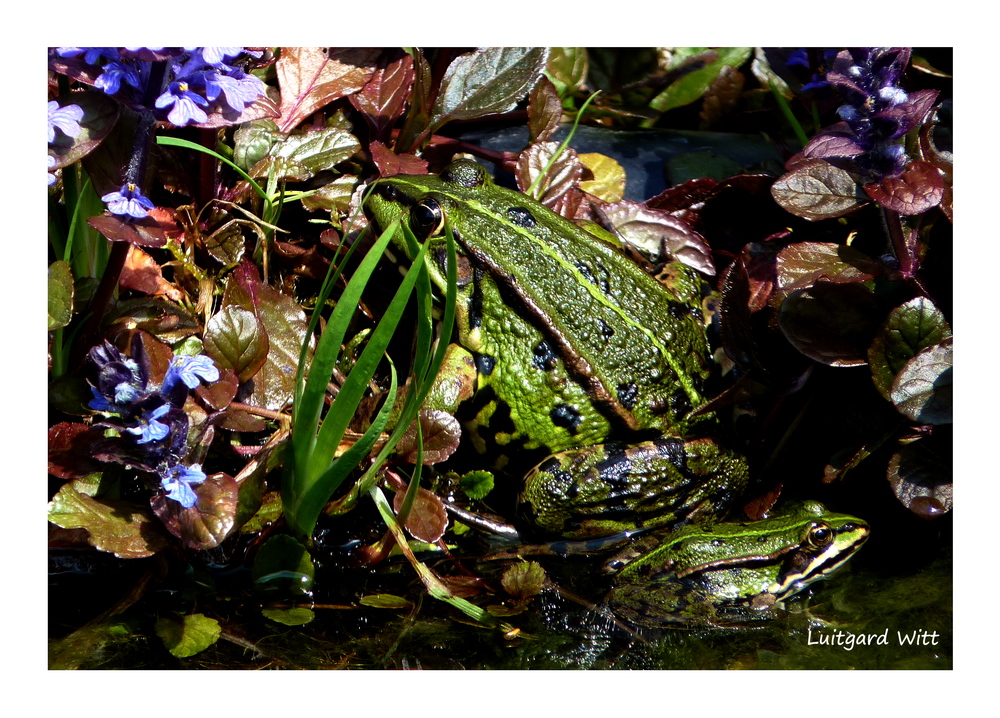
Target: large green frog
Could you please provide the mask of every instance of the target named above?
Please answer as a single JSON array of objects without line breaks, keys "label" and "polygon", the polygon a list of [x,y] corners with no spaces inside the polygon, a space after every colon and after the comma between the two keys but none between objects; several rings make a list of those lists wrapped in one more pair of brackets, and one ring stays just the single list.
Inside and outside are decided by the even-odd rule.
[{"label": "large green frog", "polygon": [[608,570],[616,573],[615,586],[606,598],[606,605],[617,615],[636,625],[654,627],[672,624],[715,626],[742,624],[767,616],[773,607],[839,568],[868,539],[869,527],[863,520],[829,511],[816,501],[809,501],[781,516],[752,522],[719,523],[709,527],[690,525],[664,536],[641,539],[605,565]]},{"label": "large green frog", "polygon": [[[789,514],[754,522],[719,523],[748,482],[745,459],[713,439],[717,426],[713,417],[693,418],[693,410],[704,403],[703,386],[711,366],[702,305],[706,292],[697,273],[680,263],[669,264],[661,283],[624,256],[613,242],[582,229],[520,193],[494,185],[481,165],[460,159],[436,176],[397,176],[375,182],[364,208],[377,229],[399,218],[420,241],[430,239],[428,269],[435,284],[444,289],[445,226],[451,227],[460,256],[456,341],[477,374],[466,429],[478,450],[511,459],[528,450],[549,455],[524,477],[520,507],[534,526],[551,535],[577,539],[610,536],[626,531],[655,529],[609,563],[617,575],[605,603],[617,614],[639,625],[687,624],[717,626],[749,620],[842,565],[867,538],[868,526],[857,518],[829,512],[817,502],[808,502]],[[409,254],[402,230],[393,239],[397,251]]]},{"label": "large green frog", "polygon": [[[466,429],[478,450],[511,458],[530,450],[550,455],[525,476],[520,500],[522,513],[542,532],[569,538],[607,536],[629,530],[673,526],[722,517],[748,482],[745,459],[714,440],[717,428],[713,417],[690,418],[693,410],[704,403],[703,385],[711,370],[702,305],[706,291],[697,272],[677,262],[667,266],[663,282],[645,273],[610,241],[582,229],[521,193],[496,186],[480,164],[458,159],[439,175],[396,176],[374,182],[364,208],[376,227],[386,227],[398,216],[420,241],[431,238],[428,267],[434,283],[444,288],[444,227],[450,225],[461,255],[456,340],[470,355],[479,376]],[[401,232],[393,239],[397,250],[407,253],[407,244]]]}]

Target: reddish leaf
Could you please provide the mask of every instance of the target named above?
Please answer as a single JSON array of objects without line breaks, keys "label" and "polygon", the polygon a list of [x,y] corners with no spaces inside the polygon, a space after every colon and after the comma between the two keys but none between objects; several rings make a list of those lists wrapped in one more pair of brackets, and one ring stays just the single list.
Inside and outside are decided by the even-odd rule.
[{"label": "reddish leaf", "polygon": [[707,178],[691,179],[683,183],[667,189],[644,203],[648,208],[674,212],[691,208],[695,205],[702,203],[708,198],[719,183],[716,179]]},{"label": "reddish leaf", "polygon": [[281,94],[279,129],[286,134],[316,111],[336,99],[358,92],[372,76],[375,70],[375,63],[380,51],[376,49],[350,48],[335,50],[317,47],[283,47],[276,68]]},{"label": "reddish leaf", "polygon": [[164,492],[158,492],[150,501],[153,510],[171,533],[182,540],[188,547],[198,550],[210,549],[218,546],[234,526],[238,494],[238,486],[232,477],[224,473],[209,475],[206,480],[193,487],[198,499],[193,507],[185,508],[179,503],[168,498]]},{"label": "reddish leaf", "polygon": [[349,101],[362,114],[372,131],[372,137],[380,141],[386,139],[388,130],[402,113],[414,81],[413,57],[407,54],[394,60],[392,55],[387,53],[382,56],[374,73],[360,92],[350,95]]},{"label": "reddish leaf", "polygon": [[[449,458],[458,447],[461,435],[461,427],[453,416],[443,411],[434,410],[430,411],[421,411],[418,418],[424,443],[423,452],[423,465],[436,464]],[[402,460],[412,464],[416,461],[416,431],[412,423],[397,445],[396,451]]]},{"label": "reddish leaf", "polygon": [[121,286],[150,295],[162,295],[176,302],[180,302],[184,295],[178,288],[163,278],[161,265],[137,246],[133,245],[129,249],[128,256],[120,278]]},{"label": "reddish leaf", "polygon": [[101,464],[93,460],[93,440],[101,435],[86,424],[63,422],[51,427],[48,432],[49,455],[48,460],[48,473],[62,479],[76,479],[101,470]]},{"label": "reddish leaf", "polygon": [[819,159],[809,159],[797,165],[795,169],[779,178],[770,189],[776,202],[788,212],[810,221],[839,217],[851,213],[863,205],[864,201],[852,176],[847,172]]},{"label": "reddish leaf", "polygon": [[867,364],[867,350],[882,319],[871,291],[861,284],[838,284],[824,282],[793,292],[782,304],[779,314],[779,326],[791,344],[803,354],[817,361],[833,366],[851,366]]},{"label": "reddish leaf", "polygon": [[782,290],[788,291],[809,286],[821,280],[837,283],[864,282],[881,273],[881,265],[867,255],[849,246],[833,243],[811,242],[800,242],[786,247],[779,252],[777,259],[778,280]]},{"label": "reddish leaf", "polygon": [[667,212],[648,208],[641,204],[627,200],[604,206],[603,212],[622,238],[656,263],[665,254],[710,276],[716,273],[710,249],[704,238],[685,223]]},{"label": "reddish leaf", "polygon": [[929,162],[915,161],[900,175],[883,179],[881,182],[865,185],[865,192],[875,201],[882,206],[903,215],[915,215],[920,214],[940,204],[944,195],[945,183],[940,171]]},{"label": "reddish leaf", "polygon": [[531,144],[547,141],[559,125],[563,110],[562,103],[554,85],[544,74],[529,94],[528,108],[528,125]]},{"label": "reddish leaf", "polygon": [[[440,497],[425,489],[419,487],[406,522],[405,527],[415,539],[431,543],[435,542],[442,537],[448,525],[448,520],[446,510]],[[405,494],[405,490],[396,491],[394,499],[394,510],[398,513],[402,507]]]},{"label": "reddish leaf", "polygon": [[48,507],[48,519],[59,527],[70,529],[76,528],[87,529],[88,541],[99,550],[109,552],[126,559],[148,557],[167,546],[168,538],[146,508],[124,501],[98,500],[77,491],[71,483],[66,483],[53,498]]},{"label": "reddish leaf", "polygon": [[517,161],[515,176],[519,189],[525,193],[537,176],[545,171],[545,175],[539,185],[541,202],[550,208],[570,189],[576,187],[584,172],[584,167],[574,150],[568,147],[550,167],[546,167],[560,145],[555,142],[544,142],[531,145],[520,154]]},{"label": "reddish leaf", "polygon": [[152,211],[149,216],[138,220],[128,219],[106,212],[105,213],[88,219],[88,224],[109,240],[114,241],[123,241],[140,246],[159,248],[166,245],[168,237],[168,231],[177,227],[172,221],[168,223],[158,221]]},{"label": "reddish leaf", "polygon": [[219,366],[220,372],[220,379],[209,384],[200,384],[193,392],[210,408],[217,411],[224,409],[230,404],[235,397],[239,386],[239,380],[233,371]]},{"label": "reddish leaf", "polygon": [[398,174],[427,174],[428,162],[411,154],[397,155],[382,143],[378,141],[372,141],[368,147],[373,161],[378,168],[380,176],[389,177]]}]

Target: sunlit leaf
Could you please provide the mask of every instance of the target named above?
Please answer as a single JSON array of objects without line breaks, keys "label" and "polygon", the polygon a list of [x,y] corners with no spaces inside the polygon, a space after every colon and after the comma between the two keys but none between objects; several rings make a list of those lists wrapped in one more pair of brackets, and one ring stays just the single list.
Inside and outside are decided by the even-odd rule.
[{"label": "sunlit leaf", "polygon": [[941,172],[929,162],[914,161],[899,175],[886,178],[876,183],[865,185],[864,189],[868,196],[882,206],[903,215],[916,215],[925,212],[941,203],[944,194],[945,184]]},{"label": "sunlit leaf", "polygon": [[530,144],[548,140],[559,125],[563,111],[563,107],[555,86],[548,78],[543,76],[528,95],[528,124]]},{"label": "sunlit leaf", "polygon": [[283,608],[265,607],[261,610],[262,615],[271,620],[282,625],[293,626],[305,625],[313,621],[315,617],[315,613],[311,609],[304,607]]},{"label": "sunlit leaf", "polygon": [[554,47],[550,49],[550,53],[545,72],[554,85],[560,97],[569,97],[584,87],[589,67],[587,49],[580,47]]},{"label": "sunlit leaf", "polygon": [[890,390],[890,398],[900,412],[912,420],[927,424],[947,424],[952,422],[953,372],[953,347],[951,338],[942,343],[926,348],[906,363],[897,375]]},{"label": "sunlit leaf", "polygon": [[449,121],[476,118],[490,114],[497,114],[513,110],[519,102],[537,82],[548,58],[548,48],[492,47],[478,50],[456,58],[445,72],[431,117],[430,127],[432,131]]},{"label": "sunlit leaf", "polygon": [[52,331],[67,326],[72,318],[74,294],[74,282],[70,266],[66,261],[58,260],[50,265],[48,271],[48,330]]},{"label": "sunlit leaf", "polygon": [[[450,457],[458,447],[461,435],[461,428],[455,417],[439,409],[429,411],[421,411],[417,419],[420,423],[423,442],[423,464],[432,465],[443,461]],[[396,447],[396,452],[402,461],[414,463],[416,459],[417,431],[412,424],[403,435]]]},{"label": "sunlit leaf", "polygon": [[905,364],[923,350],[943,341],[953,334],[944,316],[931,300],[923,297],[917,297],[892,310],[874,340],[869,350],[869,361],[875,385],[883,396],[888,400],[895,377]]},{"label": "sunlit leaf", "polygon": [[536,183],[538,175],[543,175],[543,179],[536,185],[536,195],[542,203],[551,208],[572,188],[576,187],[583,175],[584,169],[575,151],[567,147],[553,163],[552,159],[560,145],[556,142],[542,142],[530,146],[519,155],[516,170],[516,177],[519,188],[524,191]]},{"label": "sunlit leaf", "polygon": [[476,500],[482,499],[492,491],[494,484],[494,477],[492,473],[484,470],[469,471],[460,478],[460,486],[463,492],[470,498]]},{"label": "sunlit leaf", "polygon": [[156,621],[155,630],[169,652],[180,659],[195,655],[214,644],[221,634],[221,627],[217,620],[200,614],[194,614],[183,616],[171,615],[163,616]]},{"label": "sunlit leaf", "polygon": [[614,159],[605,155],[597,153],[579,154],[580,161],[593,176],[592,180],[580,180],[579,185],[580,189],[606,202],[616,202],[621,200],[624,195],[626,177],[624,168]]},{"label": "sunlit leaf", "polygon": [[834,243],[812,242],[799,242],[784,247],[779,253],[777,259],[778,282],[781,288],[787,291],[809,286],[821,280],[837,283],[858,282],[866,281],[881,273],[881,264],[870,257],[850,246]]},{"label": "sunlit leaf", "polygon": [[[714,49],[710,51],[705,48],[682,48],[690,54],[702,54],[714,53],[714,58],[699,68],[685,73],[650,101],[649,105],[652,109],[662,112],[694,102],[703,96],[726,66],[738,67],[749,59],[753,49],[736,47]],[[679,52],[676,57],[683,59]]]},{"label": "sunlit leaf", "polygon": [[168,540],[162,528],[146,508],[124,501],[97,500],[75,490],[71,484],[65,484],[48,504],[48,520],[63,528],[83,528],[89,532],[88,541],[98,549],[126,559],[147,557],[166,547]]},{"label": "sunlit leaf", "polygon": [[711,276],[716,274],[711,251],[704,238],[682,221],[667,212],[648,208],[639,203],[625,200],[603,207],[604,214],[624,240],[636,248],[655,263],[668,256]]},{"label": "sunlit leaf", "polygon": [[164,279],[160,263],[136,245],[131,245],[125,264],[120,277],[120,286],[135,290],[151,296],[162,295],[175,302],[181,301],[184,295],[177,287]]},{"label": "sunlit leaf", "polygon": [[158,492],[151,500],[151,506],[168,530],[192,548],[202,550],[217,547],[234,527],[238,492],[238,486],[232,477],[222,472],[207,476],[206,480],[193,487],[198,498],[196,504],[190,508],[185,508],[178,502],[168,498],[163,492]]},{"label": "sunlit leaf", "polygon": [[[442,501],[438,496],[423,488],[418,488],[416,495],[406,520],[405,527],[415,539],[432,543],[438,541],[447,529],[448,521],[447,513]],[[400,490],[394,497],[394,510],[399,513],[406,493]]]},{"label": "sunlit leaf", "polygon": [[360,90],[374,73],[379,50],[360,48],[282,47],[276,68],[281,94],[279,129],[287,133],[316,111],[334,100]]},{"label": "sunlit leaf", "polygon": [[205,350],[220,368],[229,368],[237,374],[241,382],[248,380],[261,368],[267,359],[269,347],[269,341],[262,324],[254,313],[239,306],[231,305],[224,307],[210,319],[206,326],[204,338]]},{"label": "sunlit leaf", "polygon": [[384,139],[388,130],[404,110],[415,75],[413,57],[405,54],[394,59],[389,53],[384,53],[374,73],[361,90],[349,97],[350,102],[362,115],[372,130],[372,137],[376,139]]},{"label": "sunlit leaf", "polygon": [[867,201],[857,184],[849,173],[823,160],[811,159],[803,162],[781,177],[772,185],[771,192],[776,202],[790,213],[811,221],[843,216],[860,208]]}]

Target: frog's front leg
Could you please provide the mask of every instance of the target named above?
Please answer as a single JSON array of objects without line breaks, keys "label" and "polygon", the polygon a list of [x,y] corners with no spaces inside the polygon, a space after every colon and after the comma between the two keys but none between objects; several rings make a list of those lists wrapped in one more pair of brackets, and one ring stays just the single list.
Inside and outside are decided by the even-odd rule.
[{"label": "frog's front leg", "polygon": [[671,527],[696,520],[712,520],[722,517],[747,484],[748,469],[744,458],[709,439],[683,439],[662,437],[632,445],[612,443],[565,450],[546,458],[526,476],[520,499],[520,511],[530,522],[546,533],[574,539],[596,538],[642,528]]}]

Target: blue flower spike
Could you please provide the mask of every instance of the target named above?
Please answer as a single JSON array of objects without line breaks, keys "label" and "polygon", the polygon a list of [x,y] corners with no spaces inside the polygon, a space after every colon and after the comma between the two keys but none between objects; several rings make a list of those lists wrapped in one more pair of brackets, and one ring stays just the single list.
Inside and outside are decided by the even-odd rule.
[{"label": "blue flower spike", "polygon": [[149,210],[155,206],[149,199],[142,195],[137,186],[132,183],[126,183],[119,191],[106,194],[101,199],[108,205],[108,209],[112,214],[128,216],[138,219],[146,217]]},{"label": "blue flower spike", "polygon": [[169,404],[164,404],[151,411],[144,410],[138,421],[138,426],[125,428],[128,432],[141,437],[135,441],[138,445],[162,440],[170,434],[170,426],[159,421],[171,408]]}]

